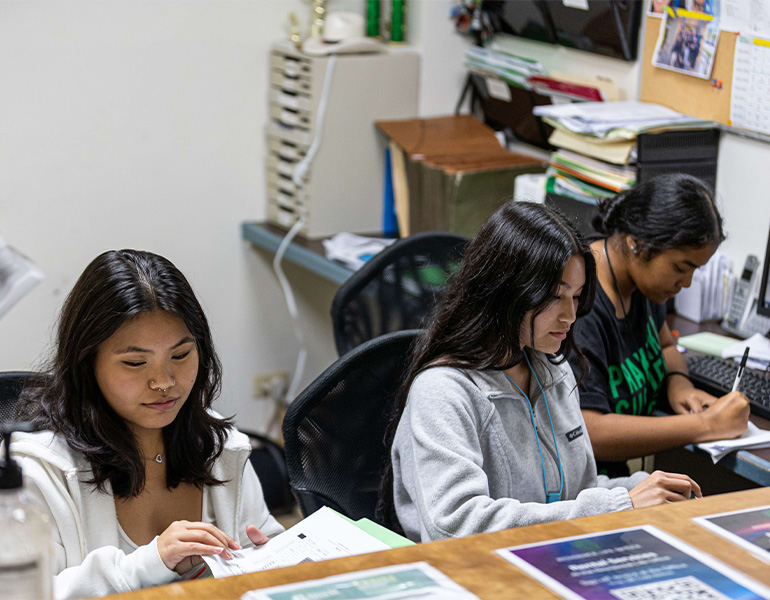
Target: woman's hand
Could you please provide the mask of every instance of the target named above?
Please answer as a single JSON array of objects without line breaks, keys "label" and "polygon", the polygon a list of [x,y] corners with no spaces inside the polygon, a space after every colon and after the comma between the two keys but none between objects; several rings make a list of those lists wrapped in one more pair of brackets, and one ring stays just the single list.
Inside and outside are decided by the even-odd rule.
[{"label": "woman's hand", "polygon": [[706,392],[693,387],[678,390],[675,394],[669,393],[669,403],[674,413],[682,414],[699,413],[717,401],[717,398]]},{"label": "woman's hand", "polygon": [[654,471],[652,474],[632,489],[629,493],[634,508],[638,508],[680,501],[690,499],[692,494],[697,498],[703,497],[698,484],[687,475],[660,471]]},{"label": "woman's hand", "polygon": [[257,546],[265,544],[270,539],[254,525],[248,525],[246,528],[247,535],[252,542]]},{"label": "woman's hand", "polygon": [[167,568],[181,574],[186,572],[195,565],[202,562],[201,556],[209,556],[219,554],[224,558],[231,558],[230,549],[236,550],[241,547],[236,541],[213,525],[201,522],[175,521],[159,536],[157,543],[159,554]]},{"label": "woman's hand", "polygon": [[742,393],[737,391],[726,394],[718,399],[699,415],[703,419],[705,426],[705,434],[697,442],[731,439],[742,435],[747,429],[750,410],[748,398]]}]

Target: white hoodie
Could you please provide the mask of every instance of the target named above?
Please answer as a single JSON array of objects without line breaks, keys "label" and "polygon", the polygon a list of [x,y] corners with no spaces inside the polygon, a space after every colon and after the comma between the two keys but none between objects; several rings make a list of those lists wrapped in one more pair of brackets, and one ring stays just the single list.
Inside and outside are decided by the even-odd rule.
[{"label": "white hoodie", "polygon": [[[90,465],[83,455],[71,449],[61,437],[49,432],[15,433],[10,452],[19,462],[23,470],[25,488],[48,508],[53,520],[54,564],[54,595],[57,600],[97,596],[134,590],[177,580],[179,576],[165,566],[157,550],[157,538],[127,555],[119,549],[118,521],[110,482],[105,482],[105,493],[84,482],[93,477]],[[251,449],[248,439],[244,434],[231,430],[222,453],[213,466],[212,475],[219,480],[226,481],[225,485],[205,487],[204,492],[215,517],[215,525],[245,547],[252,544],[246,534],[246,525],[253,524],[270,537],[284,529],[268,512],[259,481],[248,459]]]}]

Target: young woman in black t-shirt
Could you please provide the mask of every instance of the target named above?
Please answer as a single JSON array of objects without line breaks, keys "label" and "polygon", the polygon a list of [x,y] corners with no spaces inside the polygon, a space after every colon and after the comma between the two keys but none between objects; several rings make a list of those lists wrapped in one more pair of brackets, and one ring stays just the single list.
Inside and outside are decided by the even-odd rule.
[{"label": "young woman in black t-shirt", "polygon": [[[599,284],[592,312],[574,325],[576,342],[590,362],[590,368],[579,387],[581,406],[600,470],[613,477],[628,472],[623,461],[691,443],[737,437],[746,430],[749,413],[748,400],[742,393],[735,392],[718,399],[694,387],[687,377],[687,366],[665,321],[665,302],[691,283],[694,271],[708,262],[724,238],[721,218],[709,188],[696,178],[681,174],[670,174],[653,179],[604,202],[592,224],[604,237],[590,244],[596,260]],[[652,411],[667,399],[675,415],[665,418],[651,417]]]}]

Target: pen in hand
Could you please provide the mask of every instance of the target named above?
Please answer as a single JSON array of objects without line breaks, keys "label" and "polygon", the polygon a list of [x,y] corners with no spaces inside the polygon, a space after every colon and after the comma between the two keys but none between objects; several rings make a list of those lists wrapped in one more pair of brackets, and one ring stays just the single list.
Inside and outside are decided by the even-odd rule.
[{"label": "pen in hand", "polygon": [[731,391],[734,392],[738,389],[746,364],[749,353],[749,347],[747,346],[743,354],[736,376],[733,386]]}]

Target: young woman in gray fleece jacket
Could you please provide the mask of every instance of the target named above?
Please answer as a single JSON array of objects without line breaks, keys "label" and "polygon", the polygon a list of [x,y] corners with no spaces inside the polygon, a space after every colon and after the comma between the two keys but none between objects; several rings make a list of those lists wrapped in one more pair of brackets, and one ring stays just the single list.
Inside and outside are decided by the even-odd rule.
[{"label": "young woman in gray fleece jacket", "polygon": [[615,479],[598,476],[591,445],[581,413],[575,377],[565,357],[582,354],[575,346],[570,328],[576,318],[590,311],[596,287],[595,263],[589,247],[568,221],[542,205],[512,201],[496,211],[470,244],[462,263],[414,350],[410,371],[392,421],[392,472],[384,478],[382,509],[398,519],[407,537],[416,541],[427,541],[684,500],[701,494],[698,485],[686,475],[658,472]]}]

